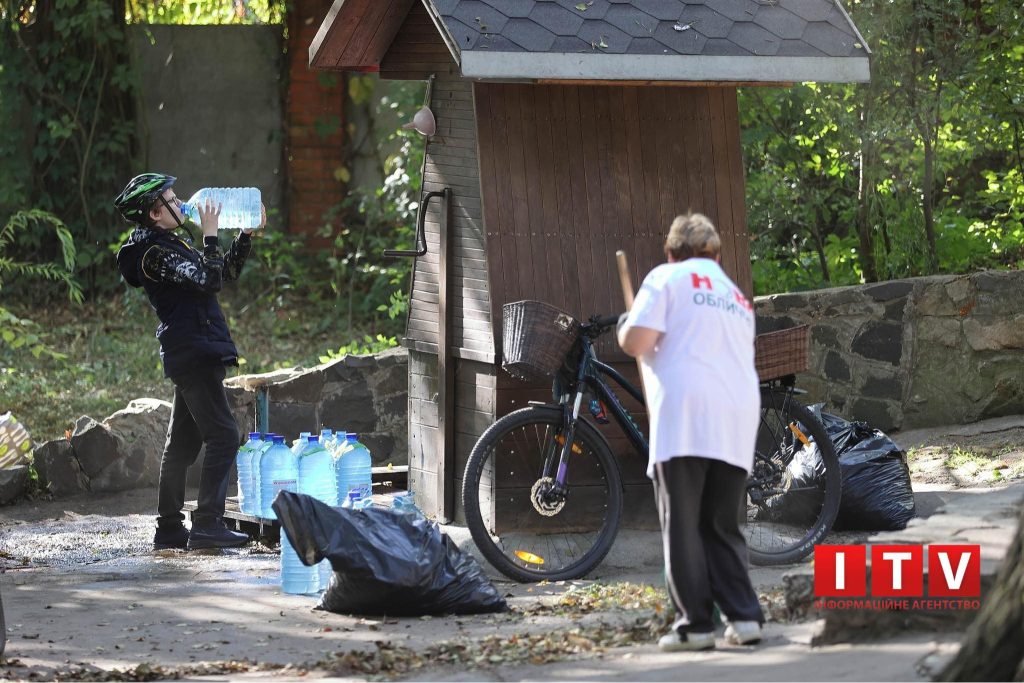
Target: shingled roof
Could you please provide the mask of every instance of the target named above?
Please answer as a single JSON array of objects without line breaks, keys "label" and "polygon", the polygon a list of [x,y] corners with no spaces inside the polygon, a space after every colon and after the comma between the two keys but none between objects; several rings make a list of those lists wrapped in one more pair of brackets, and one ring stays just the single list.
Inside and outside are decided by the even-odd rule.
[{"label": "shingled roof", "polygon": [[[866,81],[869,77],[869,49],[838,0],[422,0],[466,78],[483,79],[652,80],[689,81]],[[310,48],[310,62],[315,67],[332,23],[344,18],[346,5],[357,5],[361,0],[337,0]],[[373,64],[339,65],[332,68],[367,68]],[[350,18],[359,19],[367,13],[354,10]],[[400,4],[402,0],[374,0],[380,3]]]}]

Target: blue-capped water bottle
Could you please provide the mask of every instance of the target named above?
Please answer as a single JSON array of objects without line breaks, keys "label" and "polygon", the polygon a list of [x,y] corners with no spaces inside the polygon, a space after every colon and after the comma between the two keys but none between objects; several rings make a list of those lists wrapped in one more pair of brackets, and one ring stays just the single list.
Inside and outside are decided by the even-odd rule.
[{"label": "blue-capped water bottle", "polygon": [[344,501],[349,491],[356,487],[363,486],[370,490],[372,486],[372,457],[366,446],[359,442],[357,433],[346,433],[346,442],[339,450],[338,456],[335,462],[335,468],[339,500]]},{"label": "blue-capped water bottle", "polygon": [[283,436],[274,435],[272,446],[260,458],[261,499],[262,517],[269,519],[277,519],[272,507],[275,496],[284,489],[293,492],[297,490],[298,469],[296,457],[289,448],[285,445]]},{"label": "blue-capped water bottle", "polygon": [[254,492],[252,488],[252,478],[251,473],[252,461],[251,456],[258,449],[262,442],[259,432],[251,432],[248,436],[248,440],[240,446],[236,454],[237,486],[237,499],[240,511],[244,512],[254,498]]},{"label": "blue-capped water bottle", "polygon": [[220,204],[221,208],[218,224],[219,230],[238,230],[259,228],[261,221],[261,194],[259,188],[249,187],[238,188],[204,188],[199,190],[186,202],[181,205],[182,214],[196,224],[201,224],[198,210],[209,198],[215,205]]}]

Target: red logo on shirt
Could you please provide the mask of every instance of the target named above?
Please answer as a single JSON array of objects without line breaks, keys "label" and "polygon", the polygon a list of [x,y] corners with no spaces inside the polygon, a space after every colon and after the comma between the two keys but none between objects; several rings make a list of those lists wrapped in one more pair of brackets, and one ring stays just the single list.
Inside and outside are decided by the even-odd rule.
[{"label": "red logo on shirt", "polygon": [[734,290],[734,295],[735,301],[743,307],[748,311],[753,311],[753,306],[742,293],[738,290]]},{"label": "red logo on shirt", "polygon": [[700,289],[702,285],[706,286],[709,290],[713,289],[711,280],[709,276],[700,276],[696,273],[691,273],[692,285],[693,289]]}]

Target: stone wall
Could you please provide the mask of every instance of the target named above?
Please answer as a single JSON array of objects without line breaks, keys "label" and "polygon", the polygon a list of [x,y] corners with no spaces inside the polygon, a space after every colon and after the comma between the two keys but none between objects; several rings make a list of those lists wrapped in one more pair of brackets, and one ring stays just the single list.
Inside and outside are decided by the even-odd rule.
[{"label": "stone wall", "polygon": [[304,431],[318,431],[322,428],[355,432],[371,452],[375,466],[388,464],[403,465],[408,464],[408,358],[405,349],[394,349],[371,356],[351,356],[309,369],[300,368],[259,375],[239,376],[226,381],[243,432],[254,428],[256,391],[260,385],[268,389],[270,431],[284,435],[290,441]]},{"label": "stone wall", "polygon": [[974,422],[985,418],[1024,412],[1024,272],[985,271],[970,275],[915,278],[860,286],[760,297],[755,300],[759,333],[805,323],[811,326],[810,370],[798,376],[798,386],[808,390],[807,402],[825,401],[829,410],[850,419],[864,420],[882,430]]},{"label": "stone wall", "polygon": [[[228,396],[242,438],[255,427],[257,385],[268,390],[270,430],[294,440],[301,431],[318,431],[324,427],[358,433],[361,441],[371,450],[374,466],[408,464],[407,389],[407,355],[405,349],[396,349],[373,356],[351,356],[309,369],[298,368],[260,375],[244,375],[225,380]],[[70,438],[47,442],[34,450],[33,458],[42,485],[58,498],[86,492],[109,492],[156,485],[172,405],[162,400],[145,398],[132,401],[129,406],[100,422],[88,416],[80,417]],[[197,486],[202,462],[202,453],[189,471],[189,483]],[[229,490],[233,492],[235,476],[231,473]],[[19,495],[20,490],[10,492],[9,500]]]}]

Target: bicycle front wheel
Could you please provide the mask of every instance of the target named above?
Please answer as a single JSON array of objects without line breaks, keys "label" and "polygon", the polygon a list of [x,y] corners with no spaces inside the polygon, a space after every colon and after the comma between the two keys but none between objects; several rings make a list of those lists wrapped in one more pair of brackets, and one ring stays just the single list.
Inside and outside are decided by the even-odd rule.
[{"label": "bicycle front wheel", "polygon": [[838,513],[841,497],[841,470],[833,445],[823,425],[813,413],[794,399],[791,392],[762,389],[761,420],[757,437],[753,470],[747,484],[746,523],[743,529],[752,563],[759,565],[793,564],[807,557],[830,530]]},{"label": "bicycle front wheel", "polygon": [[463,501],[467,525],[480,552],[499,571],[517,582],[578,579],[601,563],[614,542],[622,512],[623,496],[620,472],[610,448],[594,427],[582,420],[578,422],[568,463],[564,492],[554,485],[559,457],[564,443],[562,410],[557,408],[533,406],[513,412],[499,420],[482,435],[468,459],[463,482]]}]

